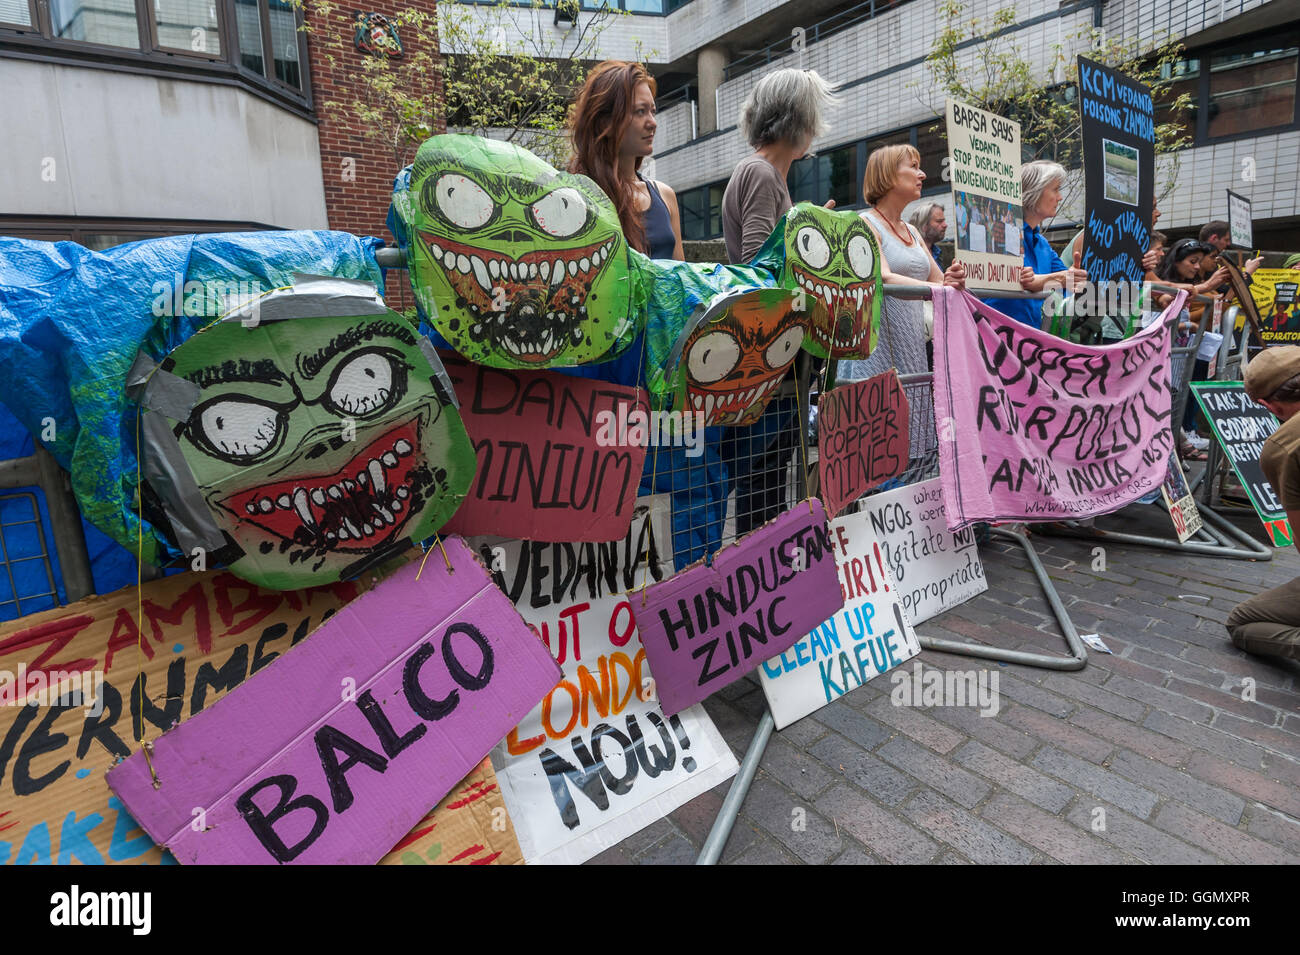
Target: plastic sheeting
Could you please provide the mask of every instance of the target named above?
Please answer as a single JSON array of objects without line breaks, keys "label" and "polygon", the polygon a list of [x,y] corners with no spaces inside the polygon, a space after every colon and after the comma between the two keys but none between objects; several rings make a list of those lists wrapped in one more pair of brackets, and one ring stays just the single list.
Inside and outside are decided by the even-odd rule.
[{"label": "plastic sheeting", "polygon": [[255,294],[292,284],[295,272],[371,281],[383,292],[382,277],[373,255],[383,241],[339,232],[290,231],[176,236],[147,240],[96,252],[70,242],[51,243],[0,237],[0,384],[0,399],[31,434],[52,437],[44,443],[71,476],[73,490],[88,521],[133,553],[141,544],[144,561],[158,564],[176,556],[136,513],[136,415],[125,394],[126,375],[141,348],[156,360],[222,313],[225,293]]}]

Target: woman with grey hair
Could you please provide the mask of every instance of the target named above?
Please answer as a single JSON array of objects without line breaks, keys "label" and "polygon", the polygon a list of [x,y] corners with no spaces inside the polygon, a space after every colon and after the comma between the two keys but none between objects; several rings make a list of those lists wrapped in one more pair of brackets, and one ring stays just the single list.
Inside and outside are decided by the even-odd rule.
[{"label": "woman with grey hair", "polygon": [[832,94],[833,87],[815,72],[786,68],[767,74],[751,91],[741,109],[739,125],[754,152],[737,165],[726,188],[722,205],[723,227],[729,262],[740,265],[750,260],[792,204],[786,183],[791,164],[806,155],[814,139],[826,131],[825,111],[836,102]]},{"label": "woman with grey hair", "polygon": [[[792,204],[786,183],[791,164],[806,154],[815,138],[826,131],[825,112],[835,101],[831,86],[814,71],[779,69],[762,78],[752,90],[742,106],[738,125],[755,151],[738,164],[729,181],[721,207],[728,262],[740,265],[751,260]],[[775,517],[787,506],[785,473],[797,443],[796,404],[792,397],[778,397],[771,401],[760,419],[751,426],[725,428],[723,455],[730,480],[736,484],[736,533],[745,534]]]},{"label": "woman with grey hair", "polygon": [[[1079,265],[1080,252],[1075,250],[1073,267],[1067,267],[1053,250],[1039,229],[1043,222],[1055,216],[1062,201],[1061,188],[1065,181],[1066,171],[1060,164],[1045,160],[1036,160],[1023,165],[1021,173],[1023,219],[1022,240],[1024,265],[1020,274],[1020,284],[1026,291],[1041,292],[1050,288],[1064,288],[1077,292],[1088,275]],[[984,302],[1004,314],[1034,328],[1042,328],[1042,301],[1035,299],[1009,299],[987,298]]]}]

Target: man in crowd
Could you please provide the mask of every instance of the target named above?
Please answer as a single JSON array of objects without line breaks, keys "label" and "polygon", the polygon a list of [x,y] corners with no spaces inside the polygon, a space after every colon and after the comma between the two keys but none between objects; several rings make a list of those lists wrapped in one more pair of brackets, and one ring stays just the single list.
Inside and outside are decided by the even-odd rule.
[{"label": "man in crowd", "polygon": [[[1300,346],[1274,346],[1263,351],[1250,362],[1245,371],[1243,384],[1248,395],[1278,417],[1282,424],[1264,443],[1260,457],[1261,468],[1272,485],[1293,529],[1300,527]],[[1225,622],[1234,646],[1253,654],[1300,659],[1300,576],[1290,582],[1259,594],[1235,607]]]},{"label": "man in crowd", "polygon": [[933,202],[922,205],[910,218],[911,223],[923,237],[935,262],[942,269],[944,268],[941,258],[941,249],[939,243],[946,234],[947,226],[944,208],[940,203]]}]

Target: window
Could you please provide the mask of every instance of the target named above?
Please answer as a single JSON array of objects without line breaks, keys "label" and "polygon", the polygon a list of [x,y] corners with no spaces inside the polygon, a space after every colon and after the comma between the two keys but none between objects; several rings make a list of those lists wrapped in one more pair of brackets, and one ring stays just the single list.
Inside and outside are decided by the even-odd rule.
[{"label": "window", "polygon": [[300,15],[289,0],[0,0],[0,47],[69,60],[96,62],[121,68],[241,77],[251,89],[272,91],[279,98],[307,105],[308,86],[304,67],[306,46]]},{"label": "window", "polygon": [[1298,49],[1293,46],[1289,48],[1258,49],[1250,52],[1211,56],[1208,81],[1207,122],[1206,135],[1208,139],[1217,139],[1294,123],[1295,115]]},{"label": "window", "polygon": [[51,0],[48,4],[51,34],[54,38],[119,47],[139,49],[140,40],[135,0]]},{"label": "window", "polygon": [[935,190],[948,191],[951,183],[946,182],[943,176],[948,149],[944,120],[940,117],[930,124],[922,124],[916,128],[915,146],[921,155],[921,165],[926,177],[922,192],[928,193]]},{"label": "window", "polygon": [[700,240],[720,237],[723,233],[721,208],[727,180],[685,191],[678,195],[682,222],[683,240]]},{"label": "window", "polygon": [[858,169],[858,145],[854,143],[796,161],[791,167],[788,183],[792,200],[796,203],[803,201],[811,201],[821,205],[828,199],[835,199],[837,207],[843,208],[857,203],[860,184]]},{"label": "window", "polygon": [[1196,136],[1196,104],[1199,92],[1201,67],[1199,58],[1180,59],[1162,70],[1162,78],[1172,81],[1168,94],[1162,98],[1170,102],[1184,93],[1191,95],[1192,107],[1176,116],[1167,106],[1155,105],[1155,122],[1159,125],[1175,122],[1179,123],[1185,134],[1192,137]]}]

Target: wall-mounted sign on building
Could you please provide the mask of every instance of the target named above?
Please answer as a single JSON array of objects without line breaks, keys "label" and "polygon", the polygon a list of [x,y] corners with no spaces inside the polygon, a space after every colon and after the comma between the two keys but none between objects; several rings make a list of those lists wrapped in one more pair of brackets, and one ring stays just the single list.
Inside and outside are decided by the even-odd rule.
[{"label": "wall-mounted sign on building", "polygon": [[361,52],[379,57],[401,58],[404,54],[396,25],[380,14],[357,11],[355,15],[355,46]]}]

